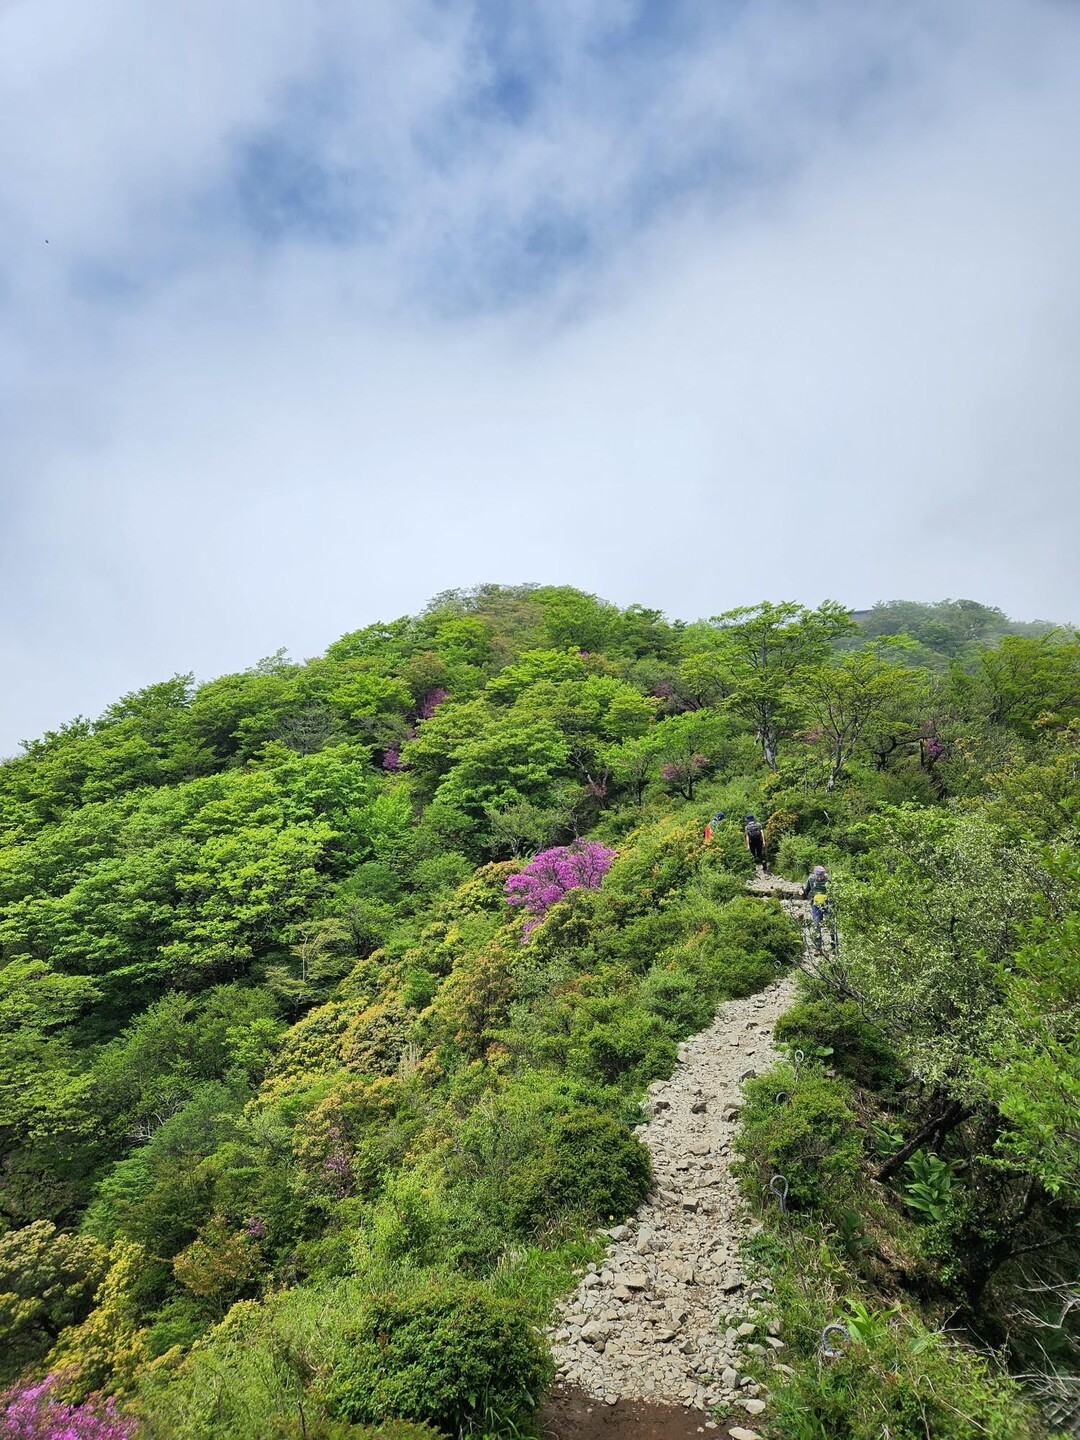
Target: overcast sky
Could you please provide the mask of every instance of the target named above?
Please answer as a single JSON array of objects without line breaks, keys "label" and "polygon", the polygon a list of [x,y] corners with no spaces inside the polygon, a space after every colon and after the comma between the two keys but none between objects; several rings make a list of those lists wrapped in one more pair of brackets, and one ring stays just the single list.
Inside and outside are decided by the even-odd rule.
[{"label": "overcast sky", "polygon": [[1061,0],[520,0],[0,0],[0,755],[30,736],[179,670],[207,678],[277,650],[313,656],[345,629],[419,609],[435,591],[482,580],[564,582],[689,619],[764,597],[869,604],[878,598],[973,596],[1024,618],[1080,619],[1080,85],[1080,8]]}]

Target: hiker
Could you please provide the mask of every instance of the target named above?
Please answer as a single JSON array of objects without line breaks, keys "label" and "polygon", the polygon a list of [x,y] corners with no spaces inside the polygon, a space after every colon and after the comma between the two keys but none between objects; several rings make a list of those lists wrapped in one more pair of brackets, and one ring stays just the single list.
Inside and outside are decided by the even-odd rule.
[{"label": "hiker", "polygon": [[815,951],[819,954],[823,954],[822,924],[827,919],[833,948],[836,949],[836,935],[828,893],[828,876],[825,867],[819,864],[814,867],[803,888],[803,898],[810,901],[813,939]]},{"label": "hiker", "polygon": [[713,827],[718,825],[725,817],[725,812],[719,810],[714,816],[712,820],[706,824],[704,835],[706,842],[711,841],[713,837]]},{"label": "hiker", "polygon": [[762,826],[752,813],[745,816],[745,834],[748,848],[756,864],[766,869],[764,832]]}]

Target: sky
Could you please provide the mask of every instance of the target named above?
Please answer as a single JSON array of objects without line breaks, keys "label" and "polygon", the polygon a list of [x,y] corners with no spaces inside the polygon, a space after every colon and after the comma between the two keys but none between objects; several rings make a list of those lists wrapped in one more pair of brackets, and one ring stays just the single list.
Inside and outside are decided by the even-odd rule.
[{"label": "sky", "polygon": [[1080,86],[1080,6],[1064,0],[520,0],[154,0],[0,0],[0,751],[178,671],[209,679],[285,647],[296,659],[316,654],[344,630],[417,610],[436,592],[482,581],[564,583],[689,620],[752,601],[976,597],[1022,619],[1080,620]]}]

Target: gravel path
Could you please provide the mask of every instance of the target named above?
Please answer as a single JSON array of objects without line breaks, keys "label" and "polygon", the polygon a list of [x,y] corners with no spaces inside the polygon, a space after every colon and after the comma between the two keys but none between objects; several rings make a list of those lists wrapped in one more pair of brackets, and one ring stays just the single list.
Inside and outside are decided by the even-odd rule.
[{"label": "gravel path", "polygon": [[[679,1062],[671,1079],[651,1084],[645,1108],[652,1118],[637,1131],[652,1152],[655,1190],[631,1222],[612,1228],[605,1258],[585,1274],[577,1291],[563,1302],[550,1331],[559,1379],[610,1405],[619,1399],[640,1398],[706,1410],[722,1402],[752,1417],[765,1409],[764,1392],[740,1367],[746,1352],[783,1351],[776,1322],[770,1318],[769,1279],[746,1274],[738,1255],[740,1243],[754,1225],[738,1195],[730,1169],[742,1080],[765,1070],[777,1056],[770,1041],[776,1018],[793,1002],[794,978],[789,975],[756,995],[723,1004],[712,1025],[679,1046]],[[761,876],[748,887],[752,892],[777,895],[793,918],[802,922],[804,908],[795,885]]]}]

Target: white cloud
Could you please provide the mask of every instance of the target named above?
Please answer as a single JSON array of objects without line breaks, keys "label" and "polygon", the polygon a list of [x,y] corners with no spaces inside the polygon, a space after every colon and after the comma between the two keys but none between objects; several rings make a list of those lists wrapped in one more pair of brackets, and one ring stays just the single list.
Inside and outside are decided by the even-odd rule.
[{"label": "white cloud", "polygon": [[[344,628],[416,608],[436,590],[485,578],[566,581],[691,617],[764,596],[849,600],[969,593],[1024,615],[1080,616],[1073,548],[1080,422],[1072,402],[1080,372],[1074,256],[1080,229],[1075,75],[1080,26],[1056,5],[958,7],[948,34],[928,19],[897,21],[895,7],[750,5],[745,23],[697,50],[657,53],[663,84],[611,77],[585,43],[608,6],[564,8],[551,81],[525,127],[474,127],[465,101],[483,71],[463,9],[381,8],[358,37],[350,10],[323,7],[324,24],[298,36],[277,5],[200,9],[128,30],[119,0],[96,23],[51,0],[48,27],[20,6],[22,60],[37,45],[38,68],[22,72],[22,123],[115,35],[109,66],[62,101],[57,122],[0,193],[26,244],[43,197],[71,199],[56,244],[130,258],[147,214],[154,273],[136,299],[110,312],[71,295],[65,258],[19,255],[9,232],[0,252],[32,303],[11,302],[21,330],[8,361],[22,409],[12,429],[3,658],[11,681],[0,746],[180,668],[210,675],[278,648],[313,654]],[[328,247],[298,237],[266,247],[234,226],[199,231],[178,202],[219,185],[237,136],[256,135],[330,51],[367,67],[338,119],[297,112],[322,161],[343,166],[378,155],[393,183],[386,240]],[[445,283],[458,286],[487,215],[497,230],[484,263],[497,266],[528,207],[555,190],[591,227],[591,255],[511,307],[488,294],[479,312],[438,293],[438,256],[467,251]],[[725,137],[754,170],[733,179],[714,164],[637,230],[631,201],[650,177],[678,176]],[[412,141],[441,115],[469,144],[433,167]],[[142,62],[136,135],[116,78]],[[185,54],[200,84],[149,80]],[[887,83],[872,68],[885,55],[896,73]]]}]

